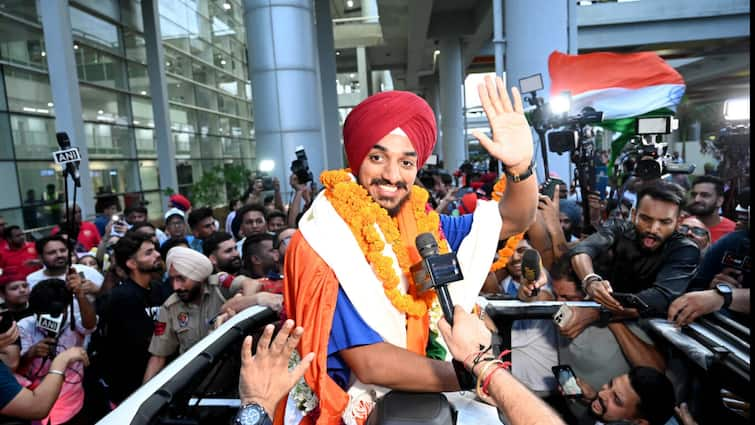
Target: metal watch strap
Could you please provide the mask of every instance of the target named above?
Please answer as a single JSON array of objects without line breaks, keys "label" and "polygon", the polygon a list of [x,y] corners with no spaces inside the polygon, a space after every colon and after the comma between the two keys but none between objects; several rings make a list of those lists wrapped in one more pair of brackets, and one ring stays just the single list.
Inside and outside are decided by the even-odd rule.
[{"label": "metal watch strap", "polygon": [[[733,296],[732,290],[730,285],[725,284],[721,283],[717,283],[715,287],[716,292],[724,298],[724,303],[721,308],[726,310],[731,305]],[[721,286],[725,286],[729,288],[729,291],[724,291],[719,288]]]}]

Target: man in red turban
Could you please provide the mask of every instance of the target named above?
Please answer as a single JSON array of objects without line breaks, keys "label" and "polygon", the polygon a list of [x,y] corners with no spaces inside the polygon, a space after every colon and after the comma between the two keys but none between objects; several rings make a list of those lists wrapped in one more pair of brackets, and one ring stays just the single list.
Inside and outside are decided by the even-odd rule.
[{"label": "man in red turban", "polygon": [[[448,287],[454,302],[469,310],[477,297],[493,258],[498,240],[526,230],[534,219],[538,199],[537,184],[532,174],[533,143],[518,91],[512,89],[513,105],[499,77],[496,82],[489,78],[478,89],[493,135],[493,140],[480,133],[474,134],[491,155],[504,163],[510,180],[500,205],[492,201],[479,201],[474,213],[463,217],[440,216],[426,206],[427,191],[414,186],[417,174],[434,148],[437,130],[433,112],[425,101],[414,94],[400,91],[383,92],[368,98],[352,110],[343,126],[344,146],[351,171],[325,171],[320,179],[325,187],[299,222],[299,229],[290,240],[284,264],[284,304],[287,316],[306,329],[297,349],[302,356],[314,351],[315,359],[305,374],[306,385],[317,397],[297,385],[288,398],[287,423],[363,424],[378,398],[391,389],[434,392],[460,390],[459,380],[437,335],[437,317],[431,321],[429,312],[438,310],[432,296],[415,291],[413,278],[403,271],[421,259],[414,245],[417,233],[432,232],[443,249],[455,250],[465,278]],[[285,403],[281,403],[275,413],[276,424],[283,423]],[[292,420],[292,410],[301,416]]]}]

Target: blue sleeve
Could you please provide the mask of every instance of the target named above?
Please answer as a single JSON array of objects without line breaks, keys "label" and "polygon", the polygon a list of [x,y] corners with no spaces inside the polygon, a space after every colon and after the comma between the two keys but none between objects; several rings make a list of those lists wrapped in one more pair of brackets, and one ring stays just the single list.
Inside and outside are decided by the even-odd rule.
[{"label": "blue sleeve", "polygon": [[360,316],[339,284],[339,290],[328,345],[327,369],[330,377],[345,390],[349,384],[350,370],[339,354],[339,351],[353,347],[384,342],[380,335],[375,332]]},{"label": "blue sleeve", "polygon": [[[692,280],[689,286],[689,291],[702,290],[707,289],[714,276],[723,269],[722,261],[727,251],[744,256],[749,255],[749,237],[746,231],[735,231],[724,236],[711,246],[705,254],[702,259],[696,275]],[[743,274],[743,284],[748,288],[751,276],[752,275],[748,272]]]},{"label": "blue sleeve", "polygon": [[21,392],[22,388],[6,365],[0,362],[0,409],[3,409],[10,402]]},{"label": "blue sleeve", "polygon": [[440,217],[440,225],[452,251],[456,252],[458,249],[463,239],[468,235],[471,230],[473,219],[473,214],[468,214],[460,216],[452,216],[441,214]]}]

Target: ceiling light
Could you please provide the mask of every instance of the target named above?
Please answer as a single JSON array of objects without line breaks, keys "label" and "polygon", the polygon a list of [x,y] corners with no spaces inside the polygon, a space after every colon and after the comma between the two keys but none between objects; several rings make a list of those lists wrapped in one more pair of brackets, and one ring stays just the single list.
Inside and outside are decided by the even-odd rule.
[{"label": "ceiling light", "polygon": [[48,107],[52,107],[54,106],[53,102],[48,102],[47,105]]},{"label": "ceiling light", "polygon": [[42,57],[45,57],[46,56],[46,52],[44,51],[42,51],[41,54]]},{"label": "ceiling light", "polygon": [[141,121],[135,120],[133,122],[134,125],[138,125],[141,123],[139,122]]},{"label": "ceiling light", "polygon": [[354,3],[353,0],[347,0],[346,3],[346,7],[348,8],[352,8],[354,7]]},{"label": "ceiling light", "polygon": [[221,60],[220,63],[222,65],[226,65],[226,61],[225,60]]},{"label": "ceiling light", "polygon": [[147,92],[143,90],[139,92],[141,93],[139,94],[143,95],[147,95]]},{"label": "ceiling light", "polygon": [[104,111],[103,110],[99,110],[96,112],[100,115],[104,114]]},{"label": "ceiling light", "polygon": [[341,52],[340,54],[340,51],[336,51],[336,56],[340,56]]},{"label": "ceiling light", "polygon": [[354,73],[350,73],[349,75],[351,79],[352,79],[356,78],[356,74]]},{"label": "ceiling light", "polygon": [[74,44],[73,48],[76,50],[80,49],[78,48],[80,47],[76,44]]},{"label": "ceiling light", "polygon": [[166,61],[166,67],[170,67],[171,65],[172,64],[168,61]]},{"label": "ceiling light", "polygon": [[230,3],[226,2],[223,5],[223,9],[226,10],[230,10],[232,6],[231,5]]}]

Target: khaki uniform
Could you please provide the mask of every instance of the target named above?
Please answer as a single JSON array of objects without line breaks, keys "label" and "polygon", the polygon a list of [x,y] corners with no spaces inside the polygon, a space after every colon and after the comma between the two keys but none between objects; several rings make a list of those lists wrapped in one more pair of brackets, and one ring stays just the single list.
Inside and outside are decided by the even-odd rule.
[{"label": "khaki uniform", "polygon": [[209,333],[212,327],[207,322],[216,316],[227,299],[218,285],[217,275],[213,275],[202,286],[201,301],[197,303],[183,303],[174,292],[160,307],[157,323],[149,347],[149,352],[154,356],[169,357],[177,352],[181,355]]}]

